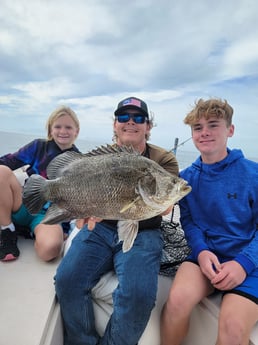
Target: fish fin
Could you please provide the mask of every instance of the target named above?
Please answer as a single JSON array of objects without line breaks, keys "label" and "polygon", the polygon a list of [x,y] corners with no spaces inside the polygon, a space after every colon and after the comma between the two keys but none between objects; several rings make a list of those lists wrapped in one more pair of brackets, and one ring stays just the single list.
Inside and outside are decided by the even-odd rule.
[{"label": "fish fin", "polygon": [[123,208],[118,212],[123,213],[135,205],[141,198],[139,195],[138,197],[128,204],[124,205]]},{"label": "fish fin", "polygon": [[135,239],[137,235],[139,226],[139,222],[138,221],[128,220],[122,220],[118,221],[118,232],[119,242],[123,240],[123,244],[122,248],[123,252],[126,252],[130,250],[133,245]]},{"label": "fish fin", "polygon": [[49,164],[47,168],[47,175],[49,179],[54,179],[63,175],[66,173],[67,166],[71,163],[81,159],[85,157],[85,155],[84,154],[73,151],[67,151],[63,153],[54,158]]},{"label": "fish fin", "polygon": [[[140,196],[140,197],[144,202],[146,205],[152,207],[153,205],[153,197],[154,195],[155,197],[156,189],[156,180],[153,178],[150,179],[150,177],[144,177],[141,181],[141,179],[138,181],[137,192]],[[152,184],[155,188],[155,190],[153,190],[153,196],[152,194],[151,195],[149,190],[145,191],[144,186],[146,183],[146,178],[152,182]]]},{"label": "fish fin", "polygon": [[23,203],[31,214],[35,214],[39,212],[47,201],[47,200],[44,196],[44,190],[48,182],[46,179],[39,175],[35,174],[32,174],[27,180],[24,186],[22,198],[23,198]]},{"label": "fish fin", "polygon": [[72,151],[67,151],[59,155],[52,160],[49,164],[47,168],[47,175],[49,179],[54,179],[63,175],[65,175],[67,170],[70,171],[69,165],[74,162],[84,158],[88,158],[93,156],[97,156],[101,155],[119,153],[124,152],[138,155],[142,155],[132,147],[134,146],[125,146],[111,145],[107,144],[106,146],[102,145],[84,154]]},{"label": "fish fin", "polygon": [[165,212],[168,207],[174,203],[171,201],[170,200],[169,205],[163,203],[161,199],[161,202],[159,202],[156,198],[155,200],[155,195],[153,196],[144,190],[144,188],[142,188],[140,183],[139,181],[138,187],[138,191],[140,195],[141,198],[145,204],[145,205],[154,210],[155,208],[155,212],[158,214]]},{"label": "fish fin", "polygon": [[106,146],[104,145],[98,147],[84,154],[84,156],[91,157],[91,156],[95,156],[107,154],[111,154],[124,152],[129,153],[140,155],[140,153],[134,149],[135,148],[131,145],[127,146],[123,145],[125,146],[112,145],[108,144]]},{"label": "fish fin", "polygon": [[72,218],[70,212],[64,209],[62,209],[55,204],[52,204],[48,209],[41,223],[50,225],[57,224],[63,222],[68,222],[73,219]]}]

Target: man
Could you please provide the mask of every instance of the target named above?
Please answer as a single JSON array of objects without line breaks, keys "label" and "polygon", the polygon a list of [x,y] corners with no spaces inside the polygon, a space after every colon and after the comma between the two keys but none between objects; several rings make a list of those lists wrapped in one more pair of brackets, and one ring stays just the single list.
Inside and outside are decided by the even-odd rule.
[{"label": "man", "polygon": [[[90,219],[87,226],[82,229],[74,239],[69,250],[59,266],[56,276],[56,290],[64,322],[64,329],[65,345],[94,345],[98,344],[107,345],[136,345],[146,326],[155,303],[156,298],[158,274],[163,243],[160,231],[161,215],[139,223],[139,231],[132,248],[126,253],[122,253],[122,242],[118,243],[117,220],[102,220],[95,223],[95,219]],[[154,160],[171,173],[178,174],[178,164],[173,154],[153,145],[147,143],[153,123],[150,117],[146,103],[137,97],[130,97],[120,101],[114,115],[115,115],[113,127],[116,145],[131,145],[143,155]],[[101,339],[96,330],[93,309],[91,291],[104,274],[112,270],[116,273],[119,283],[113,294],[113,300],[114,310],[107,325],[104,335]]]},{"label": "man", "polygon": [[258,164],[244,158],[240,150],[231,150],[227,148],[227,140],[234,135],[234,127],[232,123],[233,109],[227,102],[219,99],[210,99],[206,101],[200,99],[194,108],[186,117],[184,122],[191,126],[193,142],[201,155],[191,166],[180,173],[181,177],[187,180],[192,187],[192,192],[180,201],[181,221],[188,243],[192,250],[191,254],[181,265],[172,284],[168,300],[164,306],[161,325],[161,345],[180,345],[187,333],[192,309],[205,297],[217,290],[222,292],[222,299],[216,345],[248,345],[250,332],[258,319],[258,207]]}]

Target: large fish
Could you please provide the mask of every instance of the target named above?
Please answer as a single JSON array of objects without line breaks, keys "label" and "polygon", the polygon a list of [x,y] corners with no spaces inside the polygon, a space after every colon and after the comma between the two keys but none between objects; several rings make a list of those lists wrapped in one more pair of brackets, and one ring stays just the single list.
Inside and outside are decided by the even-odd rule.
[{"label": "large fish", "polygon": [[93,216],[105,219],[113,219],[118,220],[118,230],[119,240],[123,241],[123,251],[130,250],[138,231],[138,222],[159,215],[191,191],[191,187],[183,179],[169,173],[158,164],[130,148],[107,145],[98,148],[86,154],[82,154],[69,151],[58,156],[52,160],[47,169],[48,180],[38,175],[31,175],[25,185],[23,193],[23,201],[25,205],[32,214],[37,213],[47,201],[52,202],[42,222],[46,224],[54,224],[65,221]]}]

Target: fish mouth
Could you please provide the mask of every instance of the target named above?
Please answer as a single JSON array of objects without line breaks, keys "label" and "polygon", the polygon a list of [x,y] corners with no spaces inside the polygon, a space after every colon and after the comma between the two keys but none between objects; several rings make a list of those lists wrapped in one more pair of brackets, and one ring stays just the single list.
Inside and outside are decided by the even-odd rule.
[{"label": "fish mouth", "polygon": [[187,181],[184,180],[180,181],[180,182],[178,186],[178,192],[182,192],[184,195],[185,193],[188,194],[192,189],[190,185],[189,185]]},{"label": "fish mouth", "polygon": [[[183,180],[178,183],[178,184],[175,195],[172,196],[173,203],[177,202],[182,198],[191,192],[192,188],[188,183],[187,181]],[[153,196],[149,196],[148,199],[148,203],[146,199],[145,200],[146,204],[151,203],[149,204],[153,203],[157,206],[158,205],[162,205],[164,204],[166,197],[164,200],[164,195],[155,195]],[[166,203],[168,200],[171,201],[171,196],[168,195],[167,198]]]}]

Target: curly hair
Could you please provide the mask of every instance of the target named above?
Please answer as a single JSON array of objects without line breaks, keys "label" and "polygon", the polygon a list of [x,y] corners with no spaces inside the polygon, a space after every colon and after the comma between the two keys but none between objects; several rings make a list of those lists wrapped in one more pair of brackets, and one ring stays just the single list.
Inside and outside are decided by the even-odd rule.
[{"label": "curly hair", "polygon": [[226,100],[222,100],[218,98],[212,98],[208,100],[199,99],[199,100],[195,102],[195,106],[186,116],[184,120],[184,124],[192,125],[201,118],[203,117],[206,119],[208,119],[215,116],[216,118],[221,119],[221,118],[225,120],[227,124],[228,128],[232,123],[233,109],[228,103]]}]

